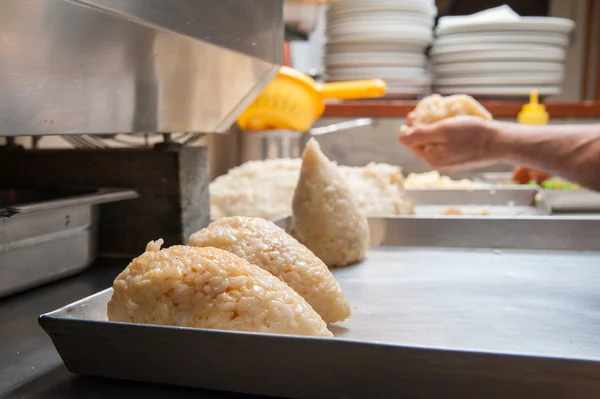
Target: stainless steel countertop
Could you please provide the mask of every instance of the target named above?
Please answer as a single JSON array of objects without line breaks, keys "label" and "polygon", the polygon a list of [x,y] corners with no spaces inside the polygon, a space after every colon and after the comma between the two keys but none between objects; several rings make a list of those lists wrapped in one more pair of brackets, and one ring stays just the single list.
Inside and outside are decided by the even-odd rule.
[{"label": "stainless steel countertop", "polygon": [[113,398],[146,398],[150,397],[234,399],[241,398],[258,398],[254,396],[224,393],[174,387],[77,376],[72,374],[67,370],[49,338],[38,324],[37,317],[41,314],[58,308],[111,286],[113,278],[128,264],[126,260],[104,260],[97,262],[87,271],[75,277],[27,292],[0,300],[0,398]]}]

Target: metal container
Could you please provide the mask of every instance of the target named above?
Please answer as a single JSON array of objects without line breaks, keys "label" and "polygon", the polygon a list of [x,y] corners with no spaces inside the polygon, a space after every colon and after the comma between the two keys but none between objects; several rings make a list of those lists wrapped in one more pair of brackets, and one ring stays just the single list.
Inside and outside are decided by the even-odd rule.
[{"label": "metal container", "polygon": [[256,160],[261,160],[283,158],[300,158],[306,144],[310,138],[333,133],[339,132],[343,134],[344,131],[354,129],[372,124],[372,119],[367,118],[353,120],[311,129],[307,132],[301,132],[288,130],[246,131],[239,132],[240,138],[240,163]]},{"label": "metal container", "polygon": [[536,215],[550,215],[551,211],[545,202],[537,200],[538,189],[530,186],[509,186],[511,187],[485,188],[445,189],[405,189],[405,195],[415,204],[415,214],[422,216],[442,215],[487,216],[513,216]]},{"label": "metal container", "polygon": [[0,35],[3,39],[2,58],[0,65],[0,136],[25,135],[173,132],[225,132],[277,73],[283,60],[283,0],[24,0],[3,2],[0,17]]},{"label": "metal container", "polygon": [[[600,343],[597,332],[600,321],[598,286],[600,279],[600,242],[597,238],[600,220],[543,217],[524,219],[408,218],[370,219],[374,246],[361,264],[333,270],[354,310],[350,320],[330,327],[336,338],[324,339],[107,322],[106,305],[112,293],[109,289],[40,317],[40,324],[49,335],[69,370],[73,373],[290,398],[355,398],[380,397],[464,397],[466,386],[473,397],[490,398],[600,398]],[[328,372],[314,372],[317,365]],[[233,364],[239,372],[230,372]]]},{"label": "metal container", "polygon": [[296,32],[306,35],[310,35],[316,28],[318,20],[320,8],[324,6],[325,0],[285,0],[283,10],[283,14],[286,26]]},{"label": "metal container", "polygon": [[89,266],[96,256],[96,234],[98,218],[98,204],[136,198],[137,192],[130,190],[100,189],[98,190],[0,190],[0,297],[8,295],[74,274]]},{"label": "metal container", "polygon": [[[538,200],[544,202],[549,209],[554,213],[583,212],[600,212],[600,192],[587,189],[570,190],[550,189],[539,189],[540,194]],[[485,183],[507,187],[515,187],[520,185],[510,185],[506,183],[512,180],[512,173],[485,173],[478,176],[477,180]]]},{"label": "metal container", "polygon": [[600,193],[598,192],[586,189],[572,190],[540,190],[539,200],[544,202],[556,213],[581,213],[586,212],[595,213],[600,212]]}]

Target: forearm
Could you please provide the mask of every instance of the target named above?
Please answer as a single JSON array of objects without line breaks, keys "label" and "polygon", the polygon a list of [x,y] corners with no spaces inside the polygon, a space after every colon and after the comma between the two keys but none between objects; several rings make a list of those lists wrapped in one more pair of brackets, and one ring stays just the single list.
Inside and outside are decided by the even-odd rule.
[{"label": "forearm", "polygon": [[492,128],[494,132],[491,146],[497,159],[538,169],[563,177],[571,181],[596,190],[600,190],[600,124],[576,125],[549,125],[545,126],[521,125],[512,123],[494,122]]}]

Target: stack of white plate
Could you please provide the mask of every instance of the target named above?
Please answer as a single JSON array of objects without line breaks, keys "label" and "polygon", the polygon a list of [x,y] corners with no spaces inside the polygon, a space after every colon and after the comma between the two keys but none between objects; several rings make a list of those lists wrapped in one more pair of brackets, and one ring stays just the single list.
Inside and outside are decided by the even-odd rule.
[{"label": "stack of white plate", "polygon": [[569,33],[574,29],[574,22],[568,19],[545,17],[517,17],[499,21],[463,19],[446,23],[442,17],[436,29],[436,38],[430,53],[433,72],[435,76],[434,91],[444,95],[460,93],[487,98],[516,98],[527,97],[532,89],[538,90],[540,95],[555,95],[560,94],[564,76],[564,67]]},{"label": "stack of white plate", "polygon": [[431,78],[427,68],[425,49],[430,45],[433,38],[432,28],[437,10],[432,0],[331,0],[327,11],[326,42],[324,61],[328,81],[335,81],[378,78],[385,80],[388,85],[388,97],[405,98],[412,98],[430,92]]}]

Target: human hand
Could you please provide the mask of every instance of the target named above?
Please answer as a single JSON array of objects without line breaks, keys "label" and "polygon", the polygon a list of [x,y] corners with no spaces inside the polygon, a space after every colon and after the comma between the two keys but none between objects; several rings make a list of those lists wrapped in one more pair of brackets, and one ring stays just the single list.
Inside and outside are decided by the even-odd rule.
[{"label": "human hand", "polygon": [[413,125],[414,119],[410,113],[407,117],[407,124],[400,131],[399,140],[418,156],[424,160],[432,167],[438,169],[453,169],[479,166],[496,161],[494,143],[497,130],[494,122],[477,117],[463,116],[454,117],[430,124],[420,125]]},{"label": "human hand", "polygon": [[414,121],[416,116],[414,111],[411,111],[406,117],[406,125],[407,127],[411,127],[414,125]]}]

